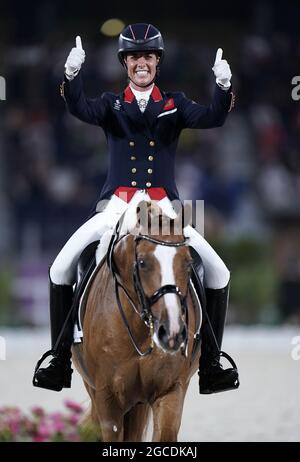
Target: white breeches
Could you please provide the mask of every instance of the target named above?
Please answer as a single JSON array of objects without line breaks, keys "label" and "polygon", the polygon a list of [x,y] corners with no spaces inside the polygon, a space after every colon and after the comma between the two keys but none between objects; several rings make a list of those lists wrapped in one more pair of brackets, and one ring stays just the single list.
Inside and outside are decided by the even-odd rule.
[{"label": "white breeches", "polygon": [[[100,239],[105,232],[114,228],[117,222],[125,210],[129,207],[137,205],[142,200],[150,200],[148,194],[143,191],[137,191],[134,195],[129,204],[117,196],[112,196],[103,212],[99,212],[81,226],[70,238],[57,256],[50,269],[50,278],[53,283],[63,285],[72,285],[74,281],[77,262],[82,251],[92,242]],[[205,283],[206,287],[214,289],[219,289],[224,287],[228,284],[231,274],[222,260],[204,238],[190,224],[184,228],[184,235],[189,238],[189,243],[201,257],[203,262],[205,275]],[[170,200],[166,197],[157,202],[163,212],[172,218],[176,216]]]}]

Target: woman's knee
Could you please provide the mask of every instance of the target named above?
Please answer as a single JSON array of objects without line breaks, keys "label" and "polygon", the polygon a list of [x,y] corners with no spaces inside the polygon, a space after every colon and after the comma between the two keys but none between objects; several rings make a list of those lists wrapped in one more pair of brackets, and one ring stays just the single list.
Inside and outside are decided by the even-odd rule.
[{"label": "woman's knee", "polygon": [[208,288],[216,289],[220,289],[223,288],[228,285],[228,284],[230,280],[230,271],[221,259],[210,269],[209,274],[206,275],[206,284]]},{"label": "woman's knee", "polygon": [[70,271],[70,268],[66,268],[54,261],[49,270],[49,276],[52,283],[59,285],[70,285],[74,283],[73,278],[73,274],[72,276],[73,271]]}]

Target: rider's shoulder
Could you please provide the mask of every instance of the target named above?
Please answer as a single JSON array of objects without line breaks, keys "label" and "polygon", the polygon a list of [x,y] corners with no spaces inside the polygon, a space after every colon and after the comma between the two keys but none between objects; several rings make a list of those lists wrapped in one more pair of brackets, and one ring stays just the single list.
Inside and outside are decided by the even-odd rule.
[{"label": "rider's shoulder", "polygon": [[103,92],[100,96],[103,103],[104,104],[108,107],[117,106],[119,107],[120,103],[120,95],[115,94],[111,92]]},{"label": "rider's shoulder", "polygon": [[186,99],[186,97],[184,93],[182,92],[176,91],[178,92],[169,91],[168,92],[164,92],[164,94],[166,97],[174,99],[174,101],[179,102],[180,102],[184,99]]},{"label": "rider's shoulder", "polygon": [[115,94],[111,92],[103,92],[101,95],[102,98],[108,100],[114,100],[120,95]]}]

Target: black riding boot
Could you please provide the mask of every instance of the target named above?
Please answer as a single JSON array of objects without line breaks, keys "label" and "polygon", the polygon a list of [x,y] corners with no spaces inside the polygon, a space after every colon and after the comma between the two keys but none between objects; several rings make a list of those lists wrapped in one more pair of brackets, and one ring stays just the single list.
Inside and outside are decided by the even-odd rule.
[{"label": "black riding boot", "polygon": [[[33,379],[33,386],[49,389],[56,391],[60,391],[64,388],[71,388],[71,376],[73,371],[71,367],[71,347],[73,340],[73,328],[72,319],[66,320],[69,314],[72,305],[73,291],[72,286],[66,285],[55,285],[50,279],[50,316],[52,349],[44,354],[37,364]],[[54,356],[49,365],[45,368],[40,368],[41,363],[50,355]],[[64,326],[64,332],[61,331]]]},{"label": "black riding boot", "polygon": [[[201,356],[200,358],[199,385],[201,394],[208,394],[230,390],[238,388],[239,382],[238,370],[233,360],[225,353],[220,351],[221,347],[225,322],[228,303],[229,285],[221,289],[206,289],[206,307],[208,317],[204,316],[202,331]],[[227,358],[233,367],[224,370],[220,362],[220,356]]]}]

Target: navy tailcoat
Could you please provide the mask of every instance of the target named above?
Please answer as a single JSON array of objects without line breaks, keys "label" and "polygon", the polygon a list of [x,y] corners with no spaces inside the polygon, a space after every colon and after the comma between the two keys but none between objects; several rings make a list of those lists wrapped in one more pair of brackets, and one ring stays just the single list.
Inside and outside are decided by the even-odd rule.
[{"label": "navy tailcoat", "polygon": [[85,95],[80,73],[72,81],[68,81],[66,76],[61,86],[61,93],[65,100],[70,113],[85,122],[100,126],[104,130],[107,140],[109,152],[109,166],[106,180],[98,199],[108,199],[119,186],[132,187],[143,189],[154,187],[163,187],[171,201],[179,198],[175,180],[175,155],[179,137],[182,130],[186,128],[204,129],[222,126],[228,114],[234,105],[234,96],[231,88],[226,92],[216,84],[212,101],[209,106],[203,106],[189,99],[181,92],[164,92],[154,85],[145,113],[141,112],[129,85],[121,94],[106,92],[95,98],[90,98]]}]

